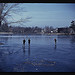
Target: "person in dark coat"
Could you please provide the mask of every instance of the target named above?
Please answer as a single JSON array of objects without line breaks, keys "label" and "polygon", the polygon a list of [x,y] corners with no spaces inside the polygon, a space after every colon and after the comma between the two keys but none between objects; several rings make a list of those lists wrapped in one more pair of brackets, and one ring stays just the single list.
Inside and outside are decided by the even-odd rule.
[{"label": "person in dark coat", "polygon": [[28,43],[30,46],[30,39],[28,39]]},{"label": "person in dark coat", "polygon": [[55,40],[55,44],[56,46],[56,41],[57,41],[55,37],[54,42]]},{"label": "person in dark coat", "polygon": [[23,44],[25,44],[26,40],[25,42],[25,38],[23,41]]}]

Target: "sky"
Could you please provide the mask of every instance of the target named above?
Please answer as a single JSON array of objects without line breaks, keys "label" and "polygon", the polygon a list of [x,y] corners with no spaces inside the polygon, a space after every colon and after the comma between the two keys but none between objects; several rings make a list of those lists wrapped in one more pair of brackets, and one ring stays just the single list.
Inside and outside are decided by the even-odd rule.
[{"label": "sky", "polygon": [[[20,14],[20,16],[25,18],[26,17],[32,17],[30,20],[30,22],[26,22],[23,26],[28,27],[33,27],[38,26],[38,27],[53,26],[54,28],[57,27],[69,27],[71,23],[72,20],[75,20],[75,3],[23,3],[22,2],[21,7],[23,7],[23,9],[27,12],[22,12],[24,13]],[[14,18],[16,19],[19,17],[17,16]]]}]

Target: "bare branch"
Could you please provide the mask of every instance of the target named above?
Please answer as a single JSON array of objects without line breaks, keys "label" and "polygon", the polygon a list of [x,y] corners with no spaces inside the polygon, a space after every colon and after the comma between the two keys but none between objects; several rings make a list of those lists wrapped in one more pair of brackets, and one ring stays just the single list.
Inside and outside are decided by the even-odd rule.
[{"label": "bare branch", "polygon": [[[19,5],[20,3],[0,3],[0,24],[2,24],[2,23],[8,23],[8,24],[12,24],[12,23],[19,23],[20,24],[20,23],[26,23],[26,22],[29,22],[29,19],[31,19],[32,17],[28,17],[24,19],[23,18],[20,18],[20,19],[18,18],[18,20],[17,21],[15,20],[14,16],[13,16],[14,14],[19,14],[19,12],[18,11],[23,12],[22,10],[23,8],[19,7],[19,6],[21,6],[21,5]],[[13,19],[13,21],[10,22],[11,19]],[[19,10],[19,9],[21,9]],[[24,12],[26,12],[24,11]],[[17,12],[15,13],[15,12]],[[22,15],[20,17],[21,17]],[[19,6],[18,5],[19,5]],[[10,19],[10,20],[9,20]]]},{"label": "bare branch", "polygon": [[18,5],[17,3],[12,5],[10,6],[12,7],[8,8],[8,9],[4,15],[3,17],[6,16],[11,9]]},{"label": "bare branch", "polygon": [[10,22],[7,24],[16,23],[25,23],[30,21],[27,19],[21,19],[19,20],[14,22]]}]

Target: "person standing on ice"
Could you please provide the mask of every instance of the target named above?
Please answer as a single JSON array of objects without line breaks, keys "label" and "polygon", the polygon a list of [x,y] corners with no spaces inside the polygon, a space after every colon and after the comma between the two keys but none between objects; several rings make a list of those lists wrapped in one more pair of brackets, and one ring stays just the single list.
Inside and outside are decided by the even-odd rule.
[{"label": "person standing on ice", "polygon": [[56,41],[57,41],[55,37],[54,42],[55,40],[55,44],[56,46]]},{"label": "person standing on ice", "polygon": [[26,42],[24,38],[23,43],[25,46],[25,42]]}]

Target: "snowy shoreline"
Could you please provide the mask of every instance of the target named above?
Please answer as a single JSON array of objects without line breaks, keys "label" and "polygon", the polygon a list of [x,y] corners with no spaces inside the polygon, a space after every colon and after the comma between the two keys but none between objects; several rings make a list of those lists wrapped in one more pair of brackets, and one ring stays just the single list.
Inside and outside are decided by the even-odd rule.
[{"label": "snowy shoreline", "polygon": [[[41,35],[39,34],[44,35],[75,35],[75,32],[74,34],[70,33],[69,34],[67,33],[46,33],[42,34],[40,33],[36,33],[36,35]],[[0,34],[13,34],[15,33],[9,32],[0,32]],[[20,34],[22,33],[17,33]],[[35,35],[34,32],[33,34]],[[26,32],[26,34],[27,34],[27,33]],[[32,33],[31,32],[31,34],[32,34]]]},{"label": "snowy shoreline", "polygon": [[0,32],[0,34],[14,34],[11,32]]}]

